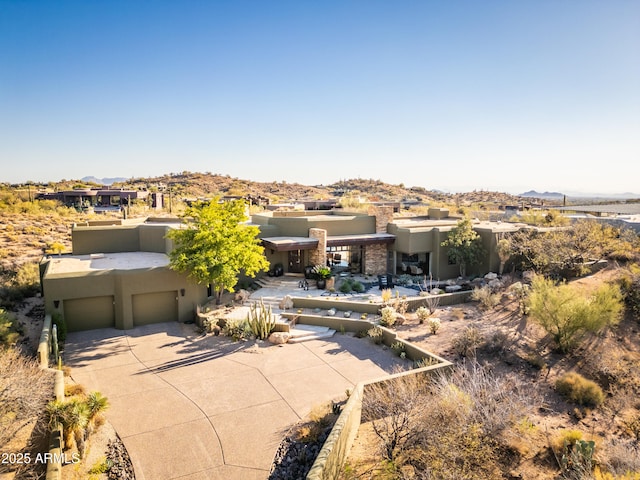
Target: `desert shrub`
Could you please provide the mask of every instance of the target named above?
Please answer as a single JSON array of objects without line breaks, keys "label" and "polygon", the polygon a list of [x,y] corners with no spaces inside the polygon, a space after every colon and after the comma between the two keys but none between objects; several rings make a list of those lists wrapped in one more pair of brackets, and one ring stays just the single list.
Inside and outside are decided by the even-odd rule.
[{"label": "desert shrub", "polygon": [[487,337],[486,343],[484,347],[488,352],[496,353],[505,351],[509,343],[509,338],[506,332],[500,329],[494,329]]},{"label": "desert shrub", "polygon": [[391,301],[392,295],[392,291],[389,289],[383,289],[381,292],[381,298],[383,303],[387,304]]},{"label": "desert shrub", "polygon": [[[22,355],[17,349],[11,347],[7,348],[0,348],[0,408],[0,450],[25,426],[38,419],[51,396],[53,385],[53,376],[50,372],[40,369],[37,362]],[[43,433],[45,426],[36,423],[36,432]]]},{"label": "desert shrub", "polygon": [[477,287],[473,289],[471,297],[473,301],[478,301],[483,309],[488,310],[492,309],[498,305],[501,299],[501,293],[495,292],[488,286],[484,286],[479,288]]},{"label": "desert shrub", "polygon": [[340,283],[339,291],[346,294],[346,293],[350,293],[353,289],[353,285],[350,279],[349,280],[348,278],[343,280],[341,284]]},{"label": "desert shrub", "polygon": [[[604,454],[601,462],[602,470],[609,474],[609,476],[602,475],[602,480],[640,480],[640,450],[636,441],[629,439],[618,439],[612,438],[605,442],[602,449]],[[611,477],[612,473],[616,477]]]},{"label": "desert shrub", "polygon": [[431,333],[431,334],[435,335],[438,331],[440,329],[441,323],[440,319],[436,317],[430,317],[428,320],[428,326]]},{"label": "desert shrub", "polygon": [[560,463],[562,470],[562,477],[567,480],[585,480],[591,477],[595,464],[594,456],[595,450],[595,442],[592,440],[579,440],[570,445],[565,445],[563,453],[560,459]]},{"label": "desert shrub", "polygon": [[14,318],[4,310],[5,309],[0,308],[0,348],[10,345],[14,345],[18,340],[20,335]]},{"label": "desert shrub", "polygon": [[620,290],[617,286],[610,284],[602,285],[592,296],[586,296],[568,284],[558,284],[541,276],[537,276],[533,279],[532,290],[528,298],[530,315],[551,335],[561,351],[565,352],[573,348],[583,335],[588,332],[597,332],[608,326],[618,324],[622,311],[622,299]]},{"label": "desert shrub", "polygon": [[604,393],[599,385],[592,381],[585,378],[576,372],[568,372],[556,380],[556,390],[570,401],[579,405],[596,407],[600,405],[604,402]]},{"label": "desert shrub", "polygon": [[85,395],[86,393],[84,386],[80,384],[67,384],[64,389],[64,393],[65,397],[80,395]]},{"label": "desert shrub", "polygon": [[380,449],[385,459],[393,461],[400,453],[419,437],[420,433],[418,426],[424,411],[422,403],[427,396],[427,384],[419,377],[415,375],[407,375],[393,378],[387,381],[374,383],[367,386],[365,392],[362,405],[362,417],[364,422],[371,422],[374,431],[380,440]]},{"label": "desert shrub", "polygon": [[477,348],[481,345],[484,340],[484,338],[476,327],[467,327],[464,331],[452,340],[452,348],[457,354],[463,357],[475,357]]},{"label": "desert shrub", "polygon": [[400,357],[403,358],[406,356],[406,348],[404,343],[400,341],[399,341],[392,343],[390,347],[393,352]]},{"label": "desert shrub", "polygon": [[542,370],[547,368],[547,364],[543,356],[536,352],[532,352],[524,355],[523,360],[533,367],[538,370]]},{"label": "desert shrub", "polygon": [[430,316],[430,313],[428,309],[424,306],[420,306],[415,312],[420,324],[423,324],[426,319]]},{"label": "desert shrub", "polygon": [[386,462],[393,462],[395,474],[387,478],[407,478],[397,475],[406,467],[415,474],[411,478],[463,479],[478,480],[503,478],[498,459],[503,445],[500,440],[512,436],[520,438],[524,435],[517,428],[522,419],[538,405],[539,398],[529,386],[513,375],[497,377],[476,364],[468,367],[457,365],[450,374],[436,374],[427,382],[420,374],[395,377],[392,381],[367,386],[363,402],[363,421],[371,422],[379,441],[379,446]]},{"label": "desert shrub", "polygon": [[424,305],[428,310],[430,314],[434,314],[438,307],[439,307],[440,301],[440,297],[439,296],[430,294],[424,298]]},{"label": "desert shrub", "polygon": [[629,435],[637,441],[635,442],[640,442],[640,412],[635,411],[635,413],[626,418],[622,420],[622,425],[624,429],[625,433]]},{"label": "desert shrub", "polygon": [[372,340],[375,344],[381,344],[383,341],[383,333],[382,329],[378,326],[373,327],[367,331],[367,334]]},{"label": "desert shrub", "polygon": [[381,315],[380,322],[381,325],[387,327],[391,327],[395,324],[396,320],[396,311],[393,307],[387,306],[381,309],[380,312]]},{"label": "desert shrub", "polygon": [[238,341],[243,339],[250,338],[253,333],[249,323],[245,320],[231,319],[227,319],[227,320],[222,330],[223,335],[230,337],[235,341]]},{"label": "desert shrub", "polygon": [[632,265],[628,270],[626,270],[619,280],[620,287],[624,301],[628,309],[638,318],[640,318],[640,267],[636,265]]},{"label": "desert shrub", "polygon": [[354,281],[352,284],[352,290],[357,293],[362,293],[365,291],[365,287],[364,286],[361,282],[357,281]]}]

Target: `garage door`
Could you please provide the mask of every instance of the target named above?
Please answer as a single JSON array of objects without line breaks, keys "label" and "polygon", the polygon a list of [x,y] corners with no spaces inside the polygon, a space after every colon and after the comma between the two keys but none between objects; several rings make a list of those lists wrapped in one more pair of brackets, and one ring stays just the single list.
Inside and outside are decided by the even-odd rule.
[{"label": "garage door", "polygon": [[132,299],[133,309],[133,322],[135,326],[178,320],[177,295],[177,291],[171,291],[167,292],[161,292],[133,295]]},{"label": "garage door", "polygon": [[64,300],[64,315],[68,332],[104,328],[113,328],[115,325],[114,300],[114,296],[102,296],[77,299]]}]

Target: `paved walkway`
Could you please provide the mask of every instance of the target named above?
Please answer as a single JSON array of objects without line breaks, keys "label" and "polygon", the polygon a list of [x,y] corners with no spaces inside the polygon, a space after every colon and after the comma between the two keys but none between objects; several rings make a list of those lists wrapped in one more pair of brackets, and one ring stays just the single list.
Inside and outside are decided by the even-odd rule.
[{"label": "paved walkway", "polygon": [[199,336],[193,325],[163,323],[126,330],[104,329],[68,334],[64,360],[72,369],[72,378],[90,390],[99,390],[108,397],[111,405],[106,415],[122,439],[132,459],[138,480],[195,479],[245,480],[266,479],[277,447],[291,425],[307,415],[313,406],[344,397],[346,389],[353,387],[358,381],[380,377],[391,371],[400,360],[389,351],[375,346],[366,340],[338,334],[330,339],[274,346],[267,343],[233,342],[223,337]]}]

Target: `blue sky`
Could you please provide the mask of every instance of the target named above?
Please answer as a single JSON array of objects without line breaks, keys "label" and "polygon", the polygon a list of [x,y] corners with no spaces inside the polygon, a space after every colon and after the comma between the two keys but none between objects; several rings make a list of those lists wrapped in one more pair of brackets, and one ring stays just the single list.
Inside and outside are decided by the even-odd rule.
[{"label": "blue sky", "polygon": [[68,180],[88,175],[134,177],[186,171],[218,173],[251,180],[324,184],[357,177],[451,191],[486,189],[518,193],[527,189],[599,193],[640,191],[640,4],[637,0],[407,1],[136,1],[0,0],[0,182]]}]

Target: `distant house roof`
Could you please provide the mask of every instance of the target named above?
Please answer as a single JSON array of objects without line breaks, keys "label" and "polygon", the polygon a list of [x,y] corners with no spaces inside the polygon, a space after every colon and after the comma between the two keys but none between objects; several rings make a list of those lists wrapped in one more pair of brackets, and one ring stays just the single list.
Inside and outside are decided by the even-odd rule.
[{"label": "distant house roof", "polygon": [[562,211],[569,211],[593,213],[605,213],[625,215],[636,215],[640,214],[640,203],[620,203],[618,204],[609,204],[587,205],[573,205],[557,207],[552,207]]}]

